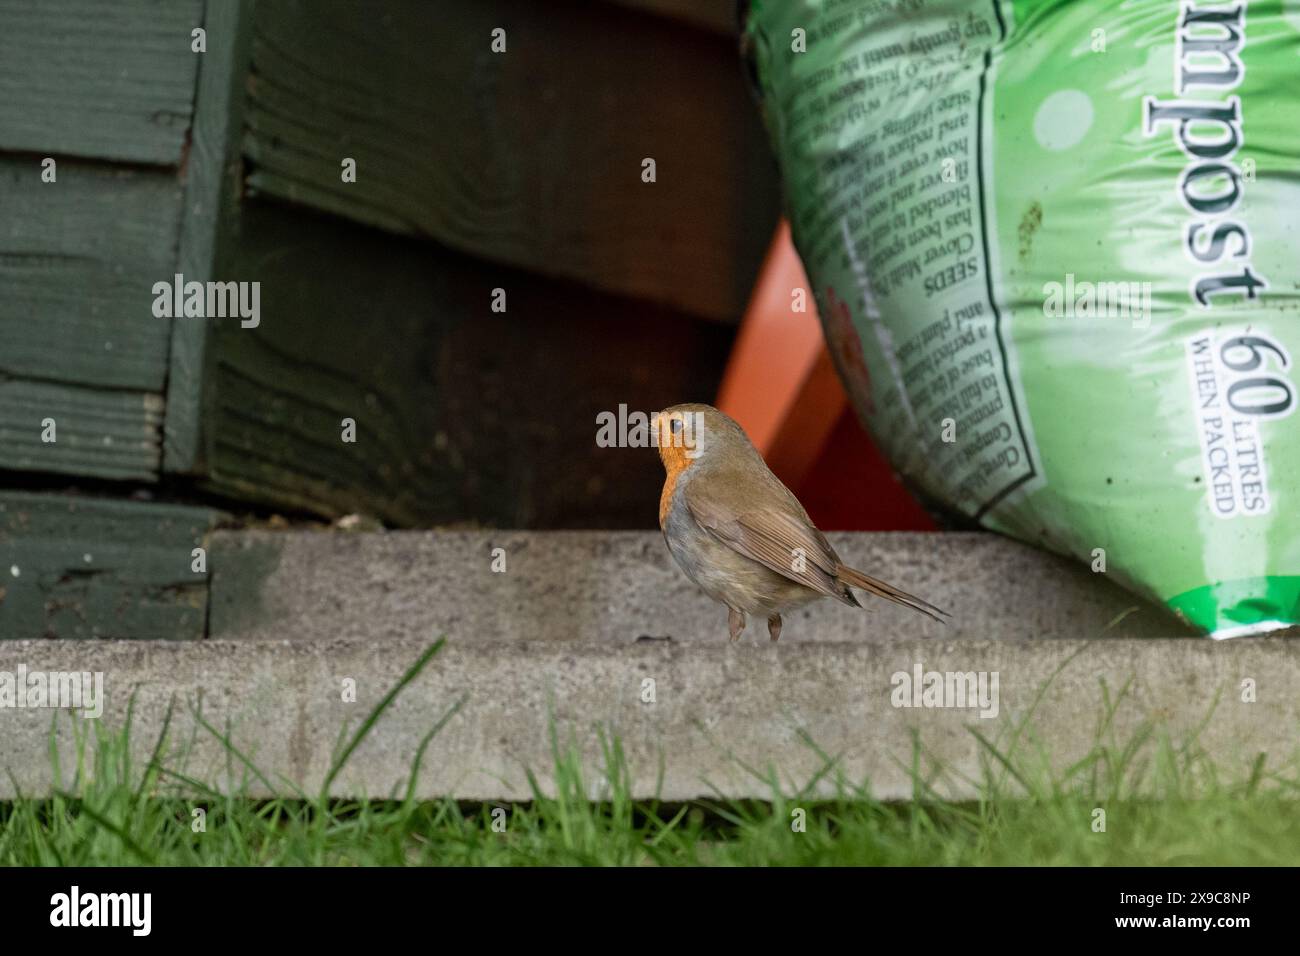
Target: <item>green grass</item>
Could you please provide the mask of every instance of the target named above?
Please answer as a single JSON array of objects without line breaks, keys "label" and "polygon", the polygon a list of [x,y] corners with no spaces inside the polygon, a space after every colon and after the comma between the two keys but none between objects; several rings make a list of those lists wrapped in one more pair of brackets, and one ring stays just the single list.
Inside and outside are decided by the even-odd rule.
[{"label": "green grass", "polygon": [[[53,798],[0,802],[0,865],[885,865],[1279,865],[1300,862],[1300,805],[1295,767],[1268,769],[1262,754],[1245,780],[1224,780],[1197,745],[1195,732],[1178,744],[1149,727],[1125,742],[1112,739],[1110,723],[1128,688],[1111,693],[1105,687],[1089,756],[1063,771],[1052,772],[1027,715],[998,741],[976,735],[985,758],[976,801],[953,803],[936,798],[946,778],[916,741],[911,762],[915,800],[899,804],[874,800],[866,786],[844,781],[831,758],[799,794],[784,793],[767,774],[772,799],[761,801],[710,800],[674,805],[630,798],[630,773],[617,740],[602,737],[604,774],[593,780],[573,747],[553,735],[555,789],[545,794],[535,780],[532,801],[503,806],[415,800],[410,788],[385,800],[329,799],[322,793],[267,800],[220,792],[166,764],[161,755],[172,751],[166,726],[143,768],[131,763],[131,720],[115,731],[75,720],[77,770]],[[439,650],[435,644],[339,748],[331,780],[390,703]],[[200,731],[224,740],[233,777],[271,782],[214,727],[196,714]],[[1106,832],[1093,832],[1094,810],[1105,809]],[[205,812],[204,832],[192,828],[196,808]],[[810,797],[817,786],[832,788],[831,799]],[[414,776],[435,725],[414,757]]]}]

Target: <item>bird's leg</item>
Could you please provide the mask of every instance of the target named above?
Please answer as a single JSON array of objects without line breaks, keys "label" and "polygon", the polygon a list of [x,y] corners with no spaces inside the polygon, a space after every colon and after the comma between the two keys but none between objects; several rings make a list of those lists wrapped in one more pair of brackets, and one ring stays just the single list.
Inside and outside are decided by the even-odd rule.
[{"label": "bird's leg", "polygon": [[731,642],[737,642],[746,625],[745,613],[734,608],[730,608],[728,622]]},{"label": "bird's leg", "polygon": [[782,620],[781,615],[775,614],[768,618],[768,625],[771,642],[778,642],[782,627]]}]

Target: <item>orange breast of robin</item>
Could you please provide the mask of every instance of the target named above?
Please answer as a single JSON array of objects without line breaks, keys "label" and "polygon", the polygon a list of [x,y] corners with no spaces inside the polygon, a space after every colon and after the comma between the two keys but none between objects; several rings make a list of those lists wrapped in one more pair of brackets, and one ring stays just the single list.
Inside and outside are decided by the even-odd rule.
[{"label": "orange breast of robin", "polygon": [[661,527],[665,524],[669,512],[671,508],[673,495],[680,477],[689,466],[692,460],[685,454],[685,450],[679,447],[670,446],[659,448],[666,470],[667,476],[662,490],[659,511],[659,520]]}]

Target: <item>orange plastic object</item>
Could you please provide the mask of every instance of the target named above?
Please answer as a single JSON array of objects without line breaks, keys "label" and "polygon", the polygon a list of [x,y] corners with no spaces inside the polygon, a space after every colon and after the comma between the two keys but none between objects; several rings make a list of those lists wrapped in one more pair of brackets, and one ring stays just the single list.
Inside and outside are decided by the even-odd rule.
[{"label": "orange plastic object", "polygon": [[[800,497],[814,521],[822,527],[853,530],[917,530],[934,528],[933,522],[896,479],[891,468],[859,426],[826,348],[812,291],[791,240],[788,222],[781,220],[767,254],[730,357],[715,404],[741,424],[775,473]],[[801,291],[806,311],[794,311],[796,289]]]},{"label": "orange plastic object", "polygon": [[[761,270],[738,335],[718,395],[717,406],[740,423],[765,458],[773,449],[779,433],[791,413],[804,384],[826,352],[811,288],[791,240],[788,223],[783,219],[779,224]],[[794,290],[802,291],[806,312],[794,312]],[[837,396],[830,396],[829,401],[844,404],[842,388]],[[839,408],[827,408],[825,417],[832,418]]]}]

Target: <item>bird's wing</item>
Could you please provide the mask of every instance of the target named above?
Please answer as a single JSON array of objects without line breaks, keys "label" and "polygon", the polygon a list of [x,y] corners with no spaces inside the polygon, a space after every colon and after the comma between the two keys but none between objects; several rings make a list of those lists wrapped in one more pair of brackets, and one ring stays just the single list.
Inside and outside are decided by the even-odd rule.
[{"label": "bird's wing", "polygon": [[753,502],[748,510],[739,513],[708,491],[708,486],[697,483],[685,489],[684,498],[690,513],[698,525],[729,547],[791,580],[846,603],[857,604],[850,591],[835,579],[840,560],[823,535],[811,522],[793,497],[763,495],[764,500]]}]

